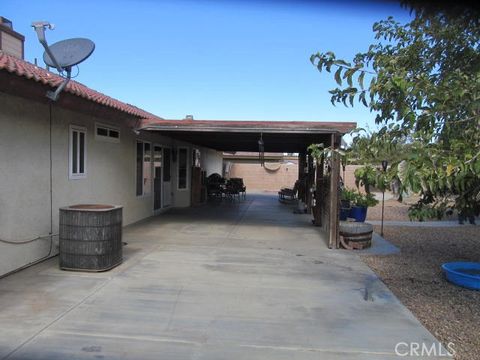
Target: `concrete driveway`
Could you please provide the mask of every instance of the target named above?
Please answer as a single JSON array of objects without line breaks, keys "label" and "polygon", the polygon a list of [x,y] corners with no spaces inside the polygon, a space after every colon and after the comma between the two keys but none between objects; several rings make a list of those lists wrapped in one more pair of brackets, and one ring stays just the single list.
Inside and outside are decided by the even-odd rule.
[{"label": "concrete driveway", "polygon": [[122,265],[107,273],[88,273],[59,271],[56,258],[0,280],[0,359],[8,359],[245,359],[386,359],[395,357],[394,348],[398,342],[432,343],[436,340],[352,252],[327,249],[325,237],[310,222],[310,216],[293,214],[291,206],[280,204],[272,195],[248,195],[247,200],[173,211],[124,229],[125,259]]}]

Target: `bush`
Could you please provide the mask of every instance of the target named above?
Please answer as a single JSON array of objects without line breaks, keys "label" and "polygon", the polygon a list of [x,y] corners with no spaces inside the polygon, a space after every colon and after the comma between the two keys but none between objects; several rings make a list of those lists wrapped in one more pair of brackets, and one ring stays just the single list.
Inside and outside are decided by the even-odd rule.
[{"label": "bush", "polygon": [[371,207],[376,205],[380,202],[379,201],[375,199],[375,197],[370,193],[363,194],[357,191],[354,203],[355,206],[366,207]]},{"label": "bush", "polygon": [[356,190],[352,189],[344,188],[341,193],[341,200],[343,200],[353,202],[356,200],[357,194]]}]

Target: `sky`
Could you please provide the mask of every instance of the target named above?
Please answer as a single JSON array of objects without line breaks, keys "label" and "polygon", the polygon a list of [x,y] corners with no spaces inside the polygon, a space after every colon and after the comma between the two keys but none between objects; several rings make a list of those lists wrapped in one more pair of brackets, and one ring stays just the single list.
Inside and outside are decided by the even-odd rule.
[{"label": "sky", "polygon": [[168,119],[180,119],[191,113],[195,119],[230,120],[353,121],[362,127],[374,127],[374,115],[360,103],[349,109],[342,105],[332,106],[328,90],[337,87],[332,74],[319,73],[308,59],[315,52],[334,51],[339,58],[351,59],[357,52],[365,51],[374,40],[373,23],[391,15],[401,22],[407,22],[410,18],[409,12],[396,2],[362,1],[269,1],[187,0],[165,1],[143,0],[21,1],[1,0],[0,14],[13,22],[14,29],[25,36],[25,59],[33,63],[35,57],[43,67],[43,50],[31,25],[32,20],[46,20],[56,25],[55,29],[46,33],[49,44],[68,38],[85,37],[95,41],[96,48],[92,56],[79,66],[79,73],[75,80],[103,93]]}]

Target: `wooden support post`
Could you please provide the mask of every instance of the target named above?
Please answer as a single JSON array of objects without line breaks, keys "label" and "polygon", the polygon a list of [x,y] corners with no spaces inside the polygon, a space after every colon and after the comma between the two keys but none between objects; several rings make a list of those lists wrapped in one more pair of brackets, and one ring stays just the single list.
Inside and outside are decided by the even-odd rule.
[{"label": "wooden support post", "polygon": [[[329,248],[339,248],[339,200],[338,191],[340,171],[340,157],[337,152],[333,151],[331,159],[330,188],[330,224],[329,228],[330,232],[329,237]],[[336,136],[335,134],[331,134],[331,141],[332,149],[337,149]]]},{"label": "wooden support post", "polygon": [[307,164],[308,171],[306,185],[306,197],[307,209],[307,213],[311,213],[312,211],[312,203],[313,195],[311,191],[309,190],[313,187],[315,180],[315,175],[313,163],[314,162],[313,158],[309,153]]},{"label": "wooden support post", "polygon": [[323,205],[322,198],[323,185],[322,183],[323,179],[323,175],[324,159],[322,155],[322,159],[316,160],[316,168],[315,175],[316,173],[315,186],[315,206],[313,210],[314,222],[314,226],[322,226],[322,216],[324,204]]},{"label": "wooden support post", "polygon": [[300,184],[297,198],[305,203],[306,203],[306,190],[305,192],[306,184],[305,168],[306,164],[306,156],[305,152],[300,152],[298,156],[298,179],[300,182]]}]

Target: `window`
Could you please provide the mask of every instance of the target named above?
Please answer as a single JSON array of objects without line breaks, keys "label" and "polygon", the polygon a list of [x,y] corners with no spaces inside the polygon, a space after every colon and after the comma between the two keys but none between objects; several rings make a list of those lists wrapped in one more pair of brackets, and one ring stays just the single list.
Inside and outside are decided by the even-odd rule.
[{"label": "window", "polygon": [[86,127],[70,126],[69,143],[69,179],[80,179],[86,177]]},{"label": "window", "polygon": [[113,142],[120,142],[120,133],[119,128],[113,127],[113,126],[96,123],[95,126],[95,138],[98,140]]},{"label": "window", "polygon": [[136,158],[136,196],[151,195],[152,179],[152,168],[151,147],[150,143],[139,141],[137,141]]},{"label": "window", "polygon": [[188,155],[187,148],[179,148],[178,151],[178,189],[187,189],[188,169]]}]

